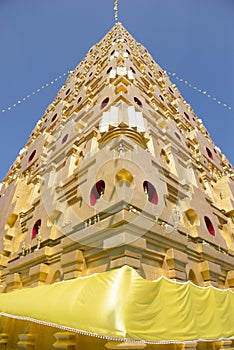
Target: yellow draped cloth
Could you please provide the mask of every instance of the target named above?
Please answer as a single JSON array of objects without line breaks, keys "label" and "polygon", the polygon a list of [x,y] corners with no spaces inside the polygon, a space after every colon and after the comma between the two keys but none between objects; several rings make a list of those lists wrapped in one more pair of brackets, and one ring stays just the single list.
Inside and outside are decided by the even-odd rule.
[{"label": "yellow draped cloth", "polygon": [[196,340],[221,340],[234,338],[234,293],[229,290],[220,290],[213,287],[204,288],[196,286],[189,282],[185,283],[179,283],[162,277],[156,281],[148,281],[140,277],[133,268],[125,266],[123,268],[59,283],[31,288],[23,289],[0,295],[0,312],[2,316],[35,322],[83,334],[99,336],[113,340],[122,340],[131,339],[143,341],[147,343],[174,342],[180,342]]}]

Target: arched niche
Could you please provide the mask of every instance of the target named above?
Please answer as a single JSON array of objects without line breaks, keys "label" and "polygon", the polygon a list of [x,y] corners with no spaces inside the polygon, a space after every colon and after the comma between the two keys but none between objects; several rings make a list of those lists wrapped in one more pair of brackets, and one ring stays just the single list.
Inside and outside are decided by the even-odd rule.
[{"label": "arched niche", "polygon": [[215,236],[216,234],[216,232],[213,224],[209,218],[210,217],[205,216],[204,219],[206,226],[207,229],[210,235]]},{"label": "arched niche", "polygon": [[163,148],[160,153],[160,156],[164,163],[167,163],[165,164],[169,165],[170,161],[169,157],[165,150]]},{"label": "arched niche", "polygon": [[53,275],[53,276],[50,283],[51,284],[62,281],[62,275],[60,271],[58,269]]},{"label": "arched niche", "polygon": [[105,189],[105,182],[102,180],[100,180],[93,186],[90,192],[90,202],[91,206],[93,206],[97,203],[95,202],[102,197],[104,193]]},{"label": "arched niche", "polygon": [[198,285],[199,285],[197,278],[193,270],[191,269],[190,269],[188,277],[189,281],[191,281],[193,284]]},{"label": "arched niche", "polygon": [[6,230],[8,228],[13,228],[13,227],[15,224],[17,220],[18,216],[17,214],[13,213],[8,217],[8,218],[5,225]]},{"label": "arched niche", "polygon": [[154,186],[148,181],[144,181],[143,186],[143,188],[146,195],[147,193],[148,199],[148,201],[155,205],[159,204],[158,203],[158,194]]},{"label": "arched niche", "polygon": [[194,210],[190,208],[191,209],[188,209],[185,213],[185,215],[188,221],[191,226],[196,226],[200,225],[200,221],[198,216],[196,212],[194,211],[196,210]]},{"label": "arched niche", "polygon": [[60,213],[62,212],[58,210],[54,210],[49,216],[48,220],[47,221],[47,226],[50,227],[56,223],[62,213]]},{"label": "arched niche", "polygon": [[121,184],[125,183],[128,187],[129,186],[133,183],[133,177],[131,173],[125,169],[121,169],[116,175],[116,177],[117,181]]},{"label": "arched niche", "polygon": [[32,229],[31,238],[32,239],[36,238],[39,233],[40,233],[41,223],[41,219],[38,219],[35,223]]}]

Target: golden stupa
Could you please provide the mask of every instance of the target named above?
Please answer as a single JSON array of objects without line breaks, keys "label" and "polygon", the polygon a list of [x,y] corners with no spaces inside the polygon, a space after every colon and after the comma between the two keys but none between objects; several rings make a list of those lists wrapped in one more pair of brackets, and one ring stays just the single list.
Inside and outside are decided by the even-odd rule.
[{"label": "golden stupa", "polygon": [[66,82],[33,131],[25,147],[17,158],[3,181],[0,194],[0,214],[1,242],[0,349],[14,350],[89,349],[234,349],[234,247],[233,170],[226,158],[214,144],[204,126],[163,69],[155,62],[146,49],[133,38],[118,21],[102,40],[92,47],[84,59],[70,74]]}]

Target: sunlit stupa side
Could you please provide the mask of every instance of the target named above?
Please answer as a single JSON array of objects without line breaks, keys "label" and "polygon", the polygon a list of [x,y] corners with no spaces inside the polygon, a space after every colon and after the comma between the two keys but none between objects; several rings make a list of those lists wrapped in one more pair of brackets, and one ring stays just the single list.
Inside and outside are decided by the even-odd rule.
[{"label": "sunlit stupa side", "polygon": [[[232,166],[211,139],[207,130],[164,71],[152,58],[146,49],[133,38],[121,24],[117,23],[98,44],[92,47],[84,59],[71,73],[55,99],[37,124],[24,148],[10,169],[2,183],[0,200],[1,256],[1,292],[5,293],[24,288],[46,285],[121,268],[126,265],[136,270],[145,280],[152,281],[164,275],[168,279],[184,282],[188,280],[201,287],[213,286],[222,289],[234,289],[234,218],[233,199],[234,187]],[[191,343],[168,343],[148,344],[142,338],[140,343],[132,341],[122,343],[118,340],[84,335],[17,318],[2,317],[0,332],[0,349],[144,349],[234,349],[232,337],[220,334],[219,338],[207,342],[196,339]]]}]

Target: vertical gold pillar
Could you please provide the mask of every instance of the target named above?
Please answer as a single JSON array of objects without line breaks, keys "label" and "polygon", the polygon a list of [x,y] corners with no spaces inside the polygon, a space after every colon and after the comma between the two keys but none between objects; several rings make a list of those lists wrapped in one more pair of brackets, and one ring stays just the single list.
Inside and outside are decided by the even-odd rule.
[{"label": "vertical gold pillar", "polygon": [[76,335],[69,332],[58,332],[54,334],[55,339],[56,337],[56,341],[53,345],[53,346],[55,349],[74,350],[76,349],[76,343],[77,345],[76,339]]},{"label": "vertical gold pillar", "polygon": [[225,350],[223,349],[228,350],[233,350],[234,348],[233,346],[232,348],[232,341],[230,340],[231,341],[227,340],[229,341],[222,341],[221,344],[220,350]]},{"label": "vertical gold pillar", "polygon": [[18,336],[19,338],[19,342],[17,344],[19,350],[34,350],[35,348],[35,335],[30,333],[28,334],[19,334]]},{"label": "vertical gold pillar", "polygon": [[190,343],[185,343],[184,346],[184,350],[196,350],[197,346],[197,342],[188,342]]},{"label": "vertical gold pillar", "polygon": [[0,333],[0,350],[2,350],[6,349],[9,335],[6,333]]},{"label": "vertical gold pillar", "polygon": [[130,349],[133,350],[141,349],[145,349],[147,345],[143,343],[139,342],[116,342],[112,341],[105,344],[105,347],[110,350],[115,350],[119,349],[126,350]]}]

